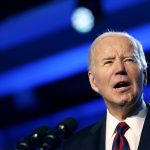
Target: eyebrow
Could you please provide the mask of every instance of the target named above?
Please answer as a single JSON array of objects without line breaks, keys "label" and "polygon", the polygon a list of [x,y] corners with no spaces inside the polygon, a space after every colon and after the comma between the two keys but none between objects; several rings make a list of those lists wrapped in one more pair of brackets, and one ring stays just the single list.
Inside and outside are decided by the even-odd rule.
[{"label": "eyebrow", "polygon": [[[105,58],[102,58],[102,60],[110,60],[115,59],[115,55],[114,57],[112,56],[109,57],[109,56]],[[135,58],[137,56],[133,55],[125,55],[127,56],[123,56],[123,58]]]},{"label": "eyebrow", "polygon": [[112,60],[116,58],[114,57],[105,57],[107,58],[103,58],[102,61],[108,60]]},{"label": "eyebrow", "polygon": [[124,58],[136,58],[136,56],[134,55],[130,55],[128,56],[124,56]]}]

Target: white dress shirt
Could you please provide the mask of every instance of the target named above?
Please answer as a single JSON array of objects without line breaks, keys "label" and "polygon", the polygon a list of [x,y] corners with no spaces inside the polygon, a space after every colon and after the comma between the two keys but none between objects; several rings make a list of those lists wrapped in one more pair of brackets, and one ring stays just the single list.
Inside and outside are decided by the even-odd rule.
[{"label": "white dress shirt", "polygon": [[[138,148],[139,143],[142,130],[146,116],[147,112],[147,108],[145,102],[143,102],[143,108],[139,113],[134,116],[129,117],[124,120],[124,122],[126,122],[130,128],[126,131],[125,136],[129,144],[130,148],[130,150],[137,150]],[[116,127],[120,121],[115,118],[115,117],[111,115],[109,111],[107,109],[106,126],[106,142],[105,144],[106,150],[112,150],[112,146],[113,142],[116,132],[116,130],[115,132]]]}]

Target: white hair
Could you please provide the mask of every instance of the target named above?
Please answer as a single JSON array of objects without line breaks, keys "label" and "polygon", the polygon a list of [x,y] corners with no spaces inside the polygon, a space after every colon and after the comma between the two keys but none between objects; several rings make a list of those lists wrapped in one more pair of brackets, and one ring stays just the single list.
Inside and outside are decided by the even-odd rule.
[{"label": "white hair", "polygon": [[125,32],[118,32],[112,31],[108,31],[98,36],[93,42],[90,49],[89,54],[89,71],[94,64],[92,63],[94,63],[93,60],[93,52],[92,52],[94,48],[94,44],[98,41],[102,40],[104,37],[115,36],[120,36],[127,37],[132,43],[134,47],[134,49],[137,49],[137,53],[139,57],[139,59],[141,63],[143,69],[146,70],[147,68],[147,64],[145,56],[143,49],[143,47],[141,43],[136,39],[132,36]]}]

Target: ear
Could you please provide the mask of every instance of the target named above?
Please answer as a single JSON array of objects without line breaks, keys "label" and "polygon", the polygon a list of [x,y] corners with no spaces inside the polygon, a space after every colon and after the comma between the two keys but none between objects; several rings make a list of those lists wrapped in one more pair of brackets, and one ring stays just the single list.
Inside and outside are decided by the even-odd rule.
[{"label": "ear", "polygon": [[143,71],[144,77],[144,84],[146,87],[147,83],[147,70],[145,70]]},{"label": "ear", "polygon": [[98,88],[96,84],[96,80],[94,74],[93,75],[92,71],[88,71],[88,75],[90,84],[92,88],[95,92],[99,93],[99,92]]}]

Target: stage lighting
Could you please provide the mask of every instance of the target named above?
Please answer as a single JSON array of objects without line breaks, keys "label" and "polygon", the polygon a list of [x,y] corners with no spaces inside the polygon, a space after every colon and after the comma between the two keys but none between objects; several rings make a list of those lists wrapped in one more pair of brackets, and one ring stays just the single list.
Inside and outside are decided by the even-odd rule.
[{"label": "stage lighting", "polygon": [[97,23],[100,18],[101,20],[102,14],[100,0],[77,0],[77,3],[76,8],[73,12],[71,19],[72,27],[77,31],[81,33],[85,33],[90,32]]},{"label": "stage lighting", "polygon": [[86,33],[90,31],[91,31],[94,26],[95,20],[94,16],[91,10],[85,7],[80,7],[78,8],[74,11],[72,15],[71,20],[72,25],[75,30],[81,33]]}]

